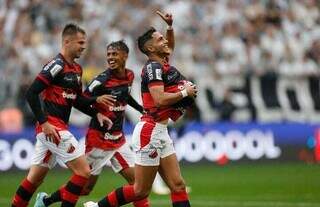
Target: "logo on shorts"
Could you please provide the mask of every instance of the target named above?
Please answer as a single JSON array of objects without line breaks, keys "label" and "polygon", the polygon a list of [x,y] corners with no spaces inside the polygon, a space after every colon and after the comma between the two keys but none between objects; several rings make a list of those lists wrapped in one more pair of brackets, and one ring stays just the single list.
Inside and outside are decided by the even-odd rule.
[{"label": "logo on shorts", "polygon": [[75,147],[71,144],[68,149],[67,152],[67,153],[71,153],[75,151]]},{"label": "logo on shorts", "polygon": [[149,155],[149,157],[153,159],[157,157],[158,155],[157,150],[155,149],[152,151],[151,152]]}]

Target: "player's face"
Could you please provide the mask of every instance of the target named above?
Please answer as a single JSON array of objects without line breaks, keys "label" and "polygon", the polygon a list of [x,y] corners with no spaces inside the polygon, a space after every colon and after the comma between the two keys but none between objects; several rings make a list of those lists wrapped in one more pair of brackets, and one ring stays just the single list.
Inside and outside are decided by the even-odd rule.
[{"label": "player's face", "polygon": [[169,47],[168,46],[168,40],[159,32],[154,32],[152,36],[153,36],[152,45],[155,51],[155,53],[162,55],[169,55],[171,51]]},{"label": "player's face", "polygon": [[126,52],[116,48],[110,47],[107,50],[107,60],[108,68],[113,69],[111,70],[122,68],[126,67],[125,66],[126,60],[128,55],[127,54]]},{"label": "player's face", "polygon": [[86,43],[86,35],[79,32],[75,35],[71,36],[67,44],[68,47],[71,55],[75,58],[79,58],[85,49]]}]

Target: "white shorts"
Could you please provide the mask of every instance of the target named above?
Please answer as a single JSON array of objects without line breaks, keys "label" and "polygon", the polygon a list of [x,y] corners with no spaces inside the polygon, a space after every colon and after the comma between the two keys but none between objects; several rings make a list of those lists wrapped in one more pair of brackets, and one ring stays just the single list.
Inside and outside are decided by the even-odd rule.
[{"label": "white shorts", "polygon": [[105,150],[97,148],[93,148],[88,152],[86,154],[87,160],[90,166],[92,175],[99,175],[104,167],[110,160],[110,164],[115,173],[117,173],[124,169],[135,166],[134,165],[134,154],[132,150],[130,148],[128,143],[124,143],[120,148],[112,150]]},{"label": "white shorts", "polygon": [[135,152],[135,163],[144,166],[160,166],[160,158],[163,158],[175,153],[173,142],[170,137],[168,133],[167,125],[157,123],[147,122],[139,122],[136,126],[133,133],[132,138],[132,145]]},{"label": "white shorts", "polygon": [[84,154],[84,148],[80,146],[79,142],[77,140],[73,135],[73,134],[66,130],[58,132],[61,139],[59,144],[57,146],[56,144],[46,140],[45,134],[42,132],[36,135],[36,139],[37,139],[35,147],[35,152],[31,164],[34,165],[38,165],[50,168],[50,169],[54,167],[57,163],[57,159],[65,163],[73,160],[79,157]]}]

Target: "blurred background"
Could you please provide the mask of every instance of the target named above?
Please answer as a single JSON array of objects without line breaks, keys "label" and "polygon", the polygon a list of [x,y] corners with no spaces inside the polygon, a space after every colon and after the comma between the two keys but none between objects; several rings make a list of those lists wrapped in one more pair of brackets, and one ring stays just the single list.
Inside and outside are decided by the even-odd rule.
[{"label": "blurred background", "polygon": [[[136,39],[142,32],[152,25],[165,34],[166,24],[155,14],[157,10],[173,13],[176,46],[170,62],[199,87],[199,94],[195,104],[179,122],[170,125],[170,132],[176,144],[177,154],[186,174],[186,179],[193,189],[195,206],[320,206],[320,199],[316,192],[320,182],[318,178],[320,154],[320,3],[316,0],[117,0],[0,0],[0,169],[1,173],[0,184],[5,186],[10,182],[17,183],[20,178],[28,167],[33,152],[34,134],[33,126],[35,121],[32,113],[24,97],[26,90],[42,67],[46,63],[59,52],[61,42],[60,35],[65,23],[76,22],[86,29],[88,42],[85,54],[78,60],[84,70],[83,80],[84,86],[106,67],[105,52],[107,43],[124,38],[130,49],[127,67],[133,70],[136,76],[132,91],[133,96],[141,103],[140,94],[140,71],[147,58],[137,49]],[[89,120],[87,116],[75,110],[72,114],[70,121],[71,129],[77,137],[83,138]],[[139,119],[139,113],[128,107],[125,131],[129,140],[134,125]],[[0,196],[0,204],[8,204],[15,187]],[[105,187],[98,188],[94,197],[104,196]],[[168,205],[163,198],[155,200],[156,206]],[[203,190],[204,186],[212,186],[212,190]],[[55,189],[44,184],[44,188]],[[61,172],[62,179],[66,172]]]}]

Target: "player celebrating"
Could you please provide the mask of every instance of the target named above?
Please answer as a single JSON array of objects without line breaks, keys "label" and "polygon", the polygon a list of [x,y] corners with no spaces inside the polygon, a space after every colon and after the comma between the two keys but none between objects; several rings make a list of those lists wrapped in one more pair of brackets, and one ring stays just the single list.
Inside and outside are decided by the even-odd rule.
[{"label": "player celebrating", "polygon": [[[80,195],[88,195],[92,190],[97,181],[98,177],[106,163],[110,161],[113,169],[116,173],[120,173],[130,184],[134,184],[134,155],[126,140],[122,129],[123,125],[126,105],[128,104],[140,112],[143,113],[143,107],[134,100],[130,94],[130,91],[134,77],[134,73],[125,67],[126,62],[129,53],[129,49],[124,41],[117,41],[107,45],[107,60],[108,68],[100,74],[90,83],[85,91],[85,96],[92,97],[101,96],[107,94],[111,94],[116,101],[112,106],[106,107],[101,104],[94,104],[94,107],[100,112],[111,119],[113,123],[111,129],[100,126],[97,118],[92,118],[90,124],[86,137],[86,156],[91,168],[91,175],[88,182]],[[56,202],[61,201],[61,193],[59,189],[48,198],[45,193],[40,193],[36,202],[36,207],[44,207]],[[133,203],[135,207],[149,207],[147,198]]]},{"label": "player celebrating", "polygon": [[[117,189],[96,203],[90,201],[84,204],[85,207],[110,207],[121,206],[136,200],[144,198],[149,195],[155,175],[158,171],[170,189],[171,191],[171,198],[173,207],[189,207],[190,205],[184,181],[181,175],[177,158],[174,150],[173,143],[169,136],[167,129],[168,118],[176,120],[181,113],[176,109],[175,104],[180,106],[185,104],[185,98],[195,98],[197,91],[196,86],[191,84],[184,84],[186,80],[175,67],[168,65],[168,58],[172,51],[173,47],[173,42],[172,15],[168,14],[164,15],[158,11],[158,13],[168,24],[167,38],[153,28],[150,29],[138,38],[138,45],[140,50],[147,55],[149,59],[142,70],[142,78],[141,87],[143,106],[146,113],[142,116],[141,120],[136,126],[133,133],[132,139],[135,152],[135,181],[134,185],[127,185]],[[172,92],[167,92],[180,87],[182,91]]]},{"label": "player celebrating", "polygon": [[[50,168],[55,166],[57,158],[64,162],[73,173],[69,181],[62,190],[62,202],[61,206],[68,207],[75,206],[82,188],[86,184],[90,174],[90,168],[76,138],[68,131],[68,122],[72,106],[89,115],[96,118],[102,127],[106,121],[110,128],[112,124],[112,121],[89,106],[95,102],[110,104],[110,97],[104,96],[98,98],[94,97],[89,99],[82,95],[82,85],[81,81],[82,71],[81,66],[75,62],[75,59],[80,57],[85,48],[86,40],[86,35],[84,30],[75,24],[67,24],[64,28],[62,34],[62,46],[61,51],[54,59],[44,66],[30,87],[27,93],[27,100],[38,122],[36,125],[36,137],[35,154],[32,160],[32,165],[27,176],[22,182],[18,188],[12,202],[12,207],[26,207],[33,194],[37,188],[42,182]],[[43,105],[42,105],[38,94],[41,94]]]}]

